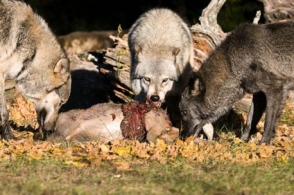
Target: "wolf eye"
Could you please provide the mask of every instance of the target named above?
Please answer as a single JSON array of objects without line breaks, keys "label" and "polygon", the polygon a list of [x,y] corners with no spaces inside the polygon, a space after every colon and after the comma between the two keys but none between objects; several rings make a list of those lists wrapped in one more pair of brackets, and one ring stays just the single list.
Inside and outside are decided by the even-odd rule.
[{"label": "wolf eye", "polygon": [[150,78],[146,77],[144,77],[144,80],[148,82],[150,82]]},{"label": "wolf eye", "polygon": [[167,78],[163,79],[162,83],[163,82],[164,83],[168,81],[170,79]]}]

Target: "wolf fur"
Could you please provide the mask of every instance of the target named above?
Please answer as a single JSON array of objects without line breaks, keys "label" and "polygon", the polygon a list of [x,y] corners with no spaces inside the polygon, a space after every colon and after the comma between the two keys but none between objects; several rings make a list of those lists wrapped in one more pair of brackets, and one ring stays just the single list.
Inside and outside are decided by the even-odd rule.
[{"label": "wolf fur", "polygon": [[66,102],[69,96],[71,87],[71,79],[69,69],[69,62],[67,57],[57,41],[56,37],[52,33],[47,24],[41,17],[33,12],[30,6],[21,1],[7,0],[1,0],[0,3],[0,82],[0,112],[1,122],[0,130],[2,138],[9,139],[14,138],[9,125],[8,118],[9,118],[4,95],[4,85],[6,79],[14,79],[16,83],[18,90],[25,95],[28,100],[34,103],[41,129],[45,131],[53,129],[55,124],[59,109],[62,104]]},{"label": "wolf fur", "polygon": [[76,54],[80,54],[84,52],[95,51],[101,51],[107,48],[115,46],[113,40],[108,37],[112,35],[123,37],[121,36],[128,32],[125,30],[120,33],[117,32],[119,31],[92,31],[88,32],[80,31],[72,32],[66,35],[60,36],[57,37],[58,41],[62,47],[67,53]]},{"label": "wolf fur", "polygon": [[294,22],[288,22],[286,23],[278,23],[258,25],[254,24],[243,24],[236,28],[220,45],[203,64],[198,72],[194,73],[182,95],[180,103],[180,108],[184,124],[184,134],[189,135],[194,134],[197,136],[204,124],[213,122],[230,110],[233,103],[242,98],[245,93],[253,93],[253,99],[244,132],[241,138],[246,141],[252,133],[256,132],[256,126],[265,110],[265,119],[264,132],[260,143],[269,143],[274,136],[277,123],[284,107],[284,103],[289,90],[293,89],[294,79]]},{"label": "wolf fur", "polygon": [[170,10],[165,8],[156,8],[148,11],[140,16],[136,22],[132,26],[129,32],[128,42],[131,56],[131,72],[130,70],[131,85],[136,95],[135,99],[141,102],[149,101],[158,106],[165,101],[166,95],[179,95],[183,87],[188,81],[188,76],[194,61],[193,43],[190,30],[188,26],[177,14]]}]

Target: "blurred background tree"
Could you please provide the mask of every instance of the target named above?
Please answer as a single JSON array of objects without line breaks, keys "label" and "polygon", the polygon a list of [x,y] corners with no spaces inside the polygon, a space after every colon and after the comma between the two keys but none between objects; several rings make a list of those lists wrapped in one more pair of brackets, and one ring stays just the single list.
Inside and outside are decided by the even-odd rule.
[{"label": "blurred background tree", "polygon": [[[54,32],[58,35],[63,35],[75,31],[111,30],[116,30],[119,25],[124,29],[129,29],[136,19],[144,12],[155,7],[164,7],[172,9],[181,15],[191,25],[198,23],[198,19],[203,9],[209,4],[210,0],[151,0],[129,1],[101,0],[23,0],[32,6],[35,11],[45,19]],[[218,22],[225,32],[230,31],[238,24],[244,22],[252,22],[257,10],[263,11],[263,4],[256,0],[227,0],[218,16]]]}]

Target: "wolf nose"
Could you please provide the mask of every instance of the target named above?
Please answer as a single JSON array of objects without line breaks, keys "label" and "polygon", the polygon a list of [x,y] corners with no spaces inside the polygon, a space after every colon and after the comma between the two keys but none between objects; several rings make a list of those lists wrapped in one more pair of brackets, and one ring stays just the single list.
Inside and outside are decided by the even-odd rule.
[{"label": "wolf nose", "polygon": [[160,97],[157,95],[152,95],[150,98],[152,102],[156,102],[160,100]]}]

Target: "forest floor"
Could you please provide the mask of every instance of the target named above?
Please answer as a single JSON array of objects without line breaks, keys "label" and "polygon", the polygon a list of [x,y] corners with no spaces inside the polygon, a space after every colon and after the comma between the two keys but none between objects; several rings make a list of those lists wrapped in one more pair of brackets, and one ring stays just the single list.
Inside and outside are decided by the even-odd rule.
[{"label": "forest floor", "polygon": [[[135,140],[115,140],[109,143],[103,143],[98,140],[85,142],[69,141],[64,141],[57,143],[35,139],[37,124],[33,106],[19,94],[14,96],[13,101],[9,101],[10,120],[17,140],[0,140],[0,173],[1,181],[0,188],[1,194],[133,194],[276,194],[292,194],[294,190],[294,120],[294,110],[292,104],[287,103],[277,129],[275,138],[267,145],[258,143],[262,136],[263,122],[259,123],[258,127],[260,131],[247,142],[243,142],[239,138],[241,126],[233,129],[229,126],[223,125],[216,129],[221,138],[216,141],[201,141],[195,145],[192,137],[184,141],[178,139],[173,143],[168,144],[161,140],[154,143],[141,143]],[[242,120],[246,120],[246,113],[239,113]]]}]

